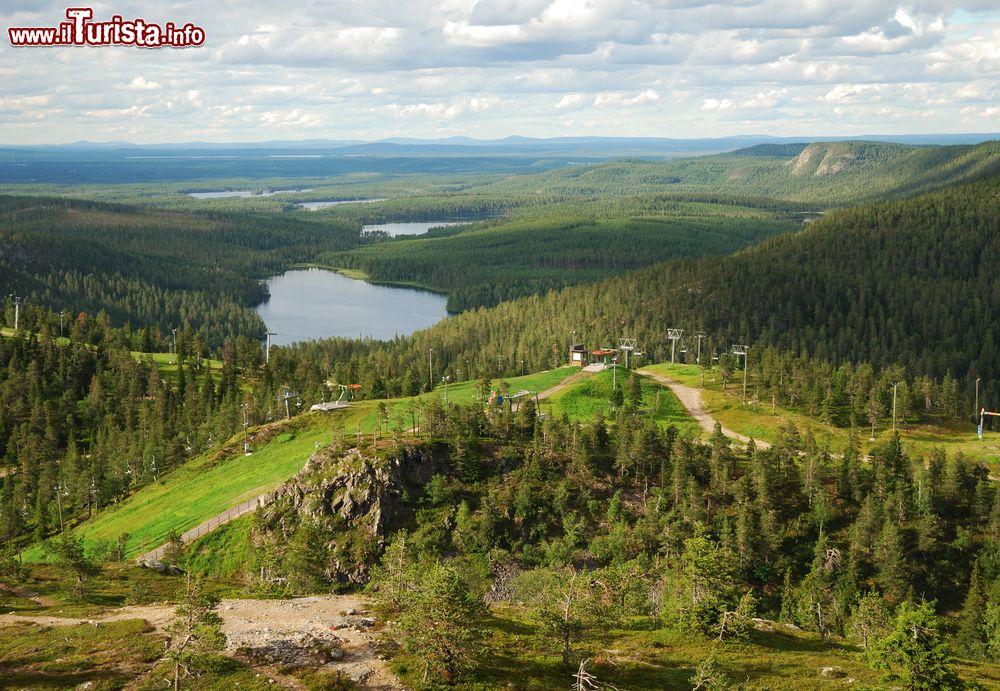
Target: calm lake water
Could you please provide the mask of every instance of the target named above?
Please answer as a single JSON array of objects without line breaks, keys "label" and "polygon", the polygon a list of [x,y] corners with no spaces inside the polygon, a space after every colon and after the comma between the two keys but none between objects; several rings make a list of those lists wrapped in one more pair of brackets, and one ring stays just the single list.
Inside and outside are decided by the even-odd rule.
[{"label": "calm lake water", "polygon": [[420,290],[374,285],[320,269],[288,271],[267,281],[271,298],[255,308],[269,329],[278,335],[272,337],[272,344],[286,345],[294,342],[338,336],[389,339],[427,327],[446,317],[446,296]]},{"label": "calm lake water", "polygon": [[384,232],[391,236],[414,235],[419,235],[425,233],[431,228],[461,225],[471,221],[439,221],[435,222],[405,222],[365,225],[361,228],[363,233],[378,231]]}]

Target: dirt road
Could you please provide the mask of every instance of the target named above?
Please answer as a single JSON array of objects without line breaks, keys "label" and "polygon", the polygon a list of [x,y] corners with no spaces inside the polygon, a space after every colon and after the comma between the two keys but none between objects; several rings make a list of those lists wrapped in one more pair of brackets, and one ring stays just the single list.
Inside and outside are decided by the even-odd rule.
[{"label": "dirt road", "polygon": [[[591,375],[593,373],[581,370],[581,371],[573,374],[554,386],[540,392],[535,396],[530,400],[540,400],[545,399]],[[512,405],[512,412],[518,412],[519,404]]]},{"label": "dirt road", "polygon": [[[690,387],[663,375],[647,370],[639,369],[639,373],[648,376],[659,383],[669,388],[677,397],[690,414],[699,424],[701,428],[710,434],[714,431],[716,420],[706,411],[701,398],[701,393],[699,389]],[[746,443],[751,439],[723,426],[722,431],[725,436]],[[757,448],[764,449],[770,448],[770,443],[754,439]]]}]

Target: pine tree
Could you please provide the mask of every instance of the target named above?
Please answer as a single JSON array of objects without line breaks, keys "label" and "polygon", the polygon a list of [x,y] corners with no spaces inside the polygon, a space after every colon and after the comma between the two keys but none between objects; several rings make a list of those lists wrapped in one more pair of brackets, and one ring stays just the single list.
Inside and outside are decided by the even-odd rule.
[{"label": "pine tree", "polygon": [[168,637],[165,657],[174,663],[174,691],[178,691],[182,670],[185,676],[195,676],[204,669],[207,656],[222,649],[225,644],[225,637],[221,629],[222,619],[215,611],[218,605],[218,598],[205,594],[201,582],[187,572],[179,597],[180,602],[176,610],[176,619],[167,628]]},{"label": "pine tree", "polygon": [[949,647],[940,634],[938,621],[931,603],[925,601],[918,605],[907,602],[901,604],[888,635],[871,645],[864,655],[872,668],[883,673],[881,681],[888,686],[900,687],[909,691],[955,691],[966,687],[954,669]]},{"label": "pine tree", "polygon": [[398,624],[401,641],[406,650],[424,661],[424,681],[431,672],[444,681],[451,682],[474,667],[483,650],[484,631],[478,625],[486,615],[485,607],[480,600],[473,596],[454,569],[439,563],[423,572],[415,591],[406,603]]},{"label": "pine tree", "polygon": [[969,578],[969,586],[959,622],[956,639],[960,649],[965,655],[979,659],[985,656],[987,644],[985,629],[985,620],[987,605],[987,597],[982,579],[979,559],[975,559]]}]

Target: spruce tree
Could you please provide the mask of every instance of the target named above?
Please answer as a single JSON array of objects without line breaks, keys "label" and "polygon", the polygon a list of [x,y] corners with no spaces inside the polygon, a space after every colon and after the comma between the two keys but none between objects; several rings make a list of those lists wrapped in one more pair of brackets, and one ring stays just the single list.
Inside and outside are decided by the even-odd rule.
[{"label": "spruce tree", "polygon": [[985,632],[985,619],[988,601],[982,579],[979,558],[973,564],[969,580],[969,586],[959,622],[956,639],[960,650],[967,656],[980,659],[985,656],[987,644]]}]

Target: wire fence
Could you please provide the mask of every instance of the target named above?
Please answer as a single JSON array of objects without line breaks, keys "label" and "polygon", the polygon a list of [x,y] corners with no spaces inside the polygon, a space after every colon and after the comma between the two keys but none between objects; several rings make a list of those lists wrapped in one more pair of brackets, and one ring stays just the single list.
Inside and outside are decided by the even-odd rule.
[{"label": "wire fence", "polygon": [[[221,526],[270,503],[275,498],[276,492],[269,492],[248,500],[217,515],[180,535],[181,543],[188,544]],[[160,561],[169,547],[169,542],[164,542],[154,549],[144,553],[137,557],[137,561]],[[158,537],[156,542],[149,541],[153,544],[166,539],[167,535]]]}]

